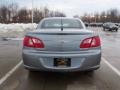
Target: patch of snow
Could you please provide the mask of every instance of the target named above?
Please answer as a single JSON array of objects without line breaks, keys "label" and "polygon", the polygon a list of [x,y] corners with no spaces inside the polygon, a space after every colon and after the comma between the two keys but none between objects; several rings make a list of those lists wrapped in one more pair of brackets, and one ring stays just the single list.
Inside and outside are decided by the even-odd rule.
[{"label": "patch of snow", "polygon": [[1,33],[5,33],[9,31],[23,31],[27,29],[31,29],[29,30],[33,29],[38,25],[34,23],[33,24],[31,23],[26,24],[22,23],[17,23],[5,24],[1,24],[0,22],[0,33],[3,32]]},{"label": "patch of snow", "polygon": [[28,24],[22,23],[18,23],[4,24],[0,23],[0,37],[23,37],[27,31],[28,32],[34,30],[37,26],[37,24],[35,23],[31,24],[33,23],[26,23]]}]

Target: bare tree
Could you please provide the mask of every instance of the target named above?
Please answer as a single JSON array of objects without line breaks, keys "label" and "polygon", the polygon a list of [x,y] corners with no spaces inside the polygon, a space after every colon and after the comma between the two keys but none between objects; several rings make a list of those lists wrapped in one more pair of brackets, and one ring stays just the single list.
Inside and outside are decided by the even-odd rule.
[{"label": "bare tree", "polygon": [[43,17],[44,19],[43,14],[43,13],[41,9],[36,9],[38,8],[34,9],[34,22],[38,23]]},{"label": "bare tree", "polygon": [[[116,22],[116,23],[120,22],[120,14],[118,9],[108,9],[110,10],[103,11],[99,13],[94,13],[94,17],[91,18],[91,22],[95,22],[94,21],[96,18],[96,22],[104,22],[102,23],[107,22]],[[82,16],[82,20],[86,22],[89,18],[87,17],[86,19],[86,13]],[[87,15],[91,15],[89,14],[87,13]]]},{"label": "bare tree", "polygon": [[26,24],[28,16],[28,12],[27,9],[23,8],[21,9],[20,9],[17,16],[19,20],[19,22],[25,22]]},{"label": "bare tree", "polygon": [[10,22],[15,21],[13,20],[16,15],[17,17],[18,9],[18,4],[17,3],[13,3],[9,5],[8,4],[9,16],[9,20]]},{"label": "bare tree", "polygon": [[7,22],[8,20],[8,8],[5,6],[1,6],[0,11],[1,22]]},{"label": "bare tree", "polygon": [[[14,23],[18,22],[16,23],[26,23],[31,22],[32,14],[31,16],[32,10],[29,9],[24,8],[26,7],[20,8],[19,7],[17,3],[13,3],[9,4],[0,6],[0,22],[5,23],[12,23],[10,22]],[[34,15],[33,19],[34,17],[34,22],[37,23],[43,18],[48,17],[63,17],[67,16],[63,13],[58,11],[54,11],[50,10],[46,7],[43,7],[39,9],[34,9],[33,12],[34,10]]]},{"label": "bare tree", "polygon": [[50,11],[49,17],[65,17],[67,16],[63,13],[58,11]]}]

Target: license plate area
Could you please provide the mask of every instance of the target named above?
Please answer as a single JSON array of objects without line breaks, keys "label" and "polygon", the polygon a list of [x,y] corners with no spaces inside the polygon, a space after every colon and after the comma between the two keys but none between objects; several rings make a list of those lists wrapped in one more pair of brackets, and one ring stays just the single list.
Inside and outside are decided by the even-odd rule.
[{"label": "license plate area", "polygon": [[71,65],[71,59],[69,58],[54,58],[54,66],[59,67],[70,67]]}]

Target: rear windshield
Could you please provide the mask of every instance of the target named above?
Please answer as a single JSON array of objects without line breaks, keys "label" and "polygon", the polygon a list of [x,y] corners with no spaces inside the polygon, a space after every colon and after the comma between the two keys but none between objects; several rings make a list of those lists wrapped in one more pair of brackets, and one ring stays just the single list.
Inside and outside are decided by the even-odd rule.
[{"label": "rear windshield", "polygon": [[111,26],[115,26],[115,24],[113,23],[106,23],[105,25]]},{"label": "rear windshield", "polygon": [[110,24],[108,25],[110,26],[117,26],[113,23],[112,23]]},{"label": "rear windshield", "polygon": [[62,28],[60,27],[67,28],[78,28],[82,29],[83,28],[81,22],[79,20],[69,19],[51,19],[47,20],[44,20],[40,26],[39,24],[37,28],[45,28],[43,29],[47,28],[45,29],[52,28]]}]

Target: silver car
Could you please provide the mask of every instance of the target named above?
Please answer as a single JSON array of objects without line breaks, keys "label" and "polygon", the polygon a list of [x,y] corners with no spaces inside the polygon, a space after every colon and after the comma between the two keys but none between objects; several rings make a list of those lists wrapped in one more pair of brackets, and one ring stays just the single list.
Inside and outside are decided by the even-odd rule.
[{"label": "silver car", "polygon": [[85,71],[87,70],[92,71],[97,69],[100,67],[101,55],[101,45],[99,36],[89,30],[87,30],[85,26],[81,20],[76,18],[69,18],[63,17],[65,18],[58,17],[56,18],[46,18],[41,21],[38,25],[36,29],[36,30],[29,32],[25,35],[23,43],[23,48],[22,53],[24,65],[24,67],[28,69],[29,70],[51,71],[60,72],[66,72],[81,71]]}]

